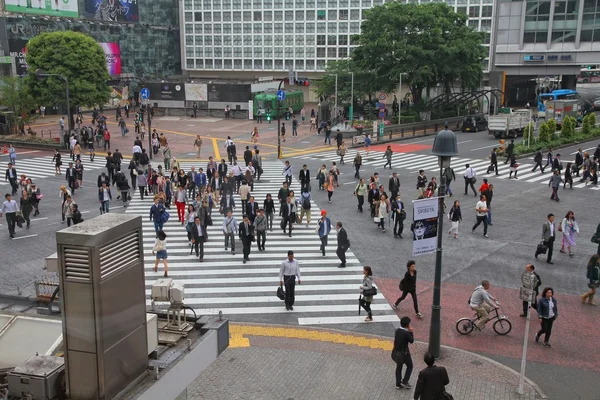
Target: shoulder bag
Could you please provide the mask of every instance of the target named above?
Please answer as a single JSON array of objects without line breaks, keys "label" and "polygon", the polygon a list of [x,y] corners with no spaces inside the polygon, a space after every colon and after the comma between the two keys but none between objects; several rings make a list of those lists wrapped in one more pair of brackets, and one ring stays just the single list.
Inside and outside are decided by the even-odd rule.
[{"label": "shoulder bag", "polygon": [[277,296],[280,300],[284,300],[285,298],[285,292],[282,286],[278,286],[276,294]]},{"label": "shoulder bag", "polygon": [[378,294],[377,289],[374,285],[372,288],[368,289],[363,289],[363,296],[373,296]]},{"label": "shoulder bag", "polygon": [[439,368],[442,391],[441,395],[440,400],[454,400],[454,397],[449,393],[445,390],[445,386],[444,384],[442,370],[443,372],[444,367],[437,367]]}]

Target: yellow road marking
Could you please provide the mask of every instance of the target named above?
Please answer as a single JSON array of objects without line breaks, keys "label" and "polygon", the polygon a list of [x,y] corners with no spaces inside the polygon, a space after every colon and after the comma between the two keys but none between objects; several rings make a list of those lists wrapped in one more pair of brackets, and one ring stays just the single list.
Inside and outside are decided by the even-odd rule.
[{"label": "yellow road marking", "polygon": [[281,338],[299,339],[349,345],[391,351],[393,344],[393,340],[383,340],[366,336],[358,336],[333,332],[329,332],[310,329],[289,328],[246,325],[230,324],[230,347],[250,347],[250,341],[245,336],[283,337]]},{"label": "yellow road marking", "polygon": [[318,147],[312,147],[305,150],[299,150],[289,153],[284,154],[286,158],[287,157],[292,157],[309,154],[315,153],[328,150],[335,150],[335,147],[331,146],[320,146]]},{"label": "yellow road marking", "polygon": [[218,142],[216,138],[213,138],[212,140],[214,152],[215,152],[215,161],[219,162],[220,159],[221,161],[221,156],[218,147]]}]

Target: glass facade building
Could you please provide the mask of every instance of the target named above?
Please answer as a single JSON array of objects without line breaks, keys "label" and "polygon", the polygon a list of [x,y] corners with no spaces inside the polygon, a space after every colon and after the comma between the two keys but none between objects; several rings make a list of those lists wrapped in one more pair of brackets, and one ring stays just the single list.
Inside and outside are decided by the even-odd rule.
[{"label": "glass facade building", "polygon": [[[299,72],[316,73],[324,71],[327,61],[348,58],[356,46],[351,37],[360,33],[360,26],[367,10],[389,0],[183,0],[180,4],[180,17],[182,21],[182,68],[188,71],[241,71],[257,75],[272,71],[287,71],[291,69]],[[488,32],[484,43],[489,49],[494,0],[446,0],[457,11],[469,15],[468,25],[477,30]],[[429,4],[430,0],[398,0],[408,3]]]}]

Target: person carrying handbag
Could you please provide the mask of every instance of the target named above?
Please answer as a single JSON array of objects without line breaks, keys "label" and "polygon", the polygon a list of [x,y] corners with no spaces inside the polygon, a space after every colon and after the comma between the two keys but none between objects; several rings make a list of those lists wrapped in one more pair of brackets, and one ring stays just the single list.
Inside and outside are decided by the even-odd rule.
[{"label": "person carrying handbag", "polygon": [[429,353],[425,353],[424,358],[427,367],[419,372],[418,378],[414,394],[414,400],[453,400],[453,396],[445,391],[445,386],[449,384],[449,379],[447,371],[444,367],[434,366],[435,360],[433,355]]},{"label": "person carrying handbag", "polygon": [[[409,383],[413,368],[413,364],[409,348],[409,344],[414,342],[413,328],[410,324],[411,320],[406,316],[401,318],[400,323],[400,328],[396,329],[393,348],[392,351],[392,358],[396,363],[395,377],[396,381],[396,389],[406,388],[407,389],[411,389],[412,387]],[[402,375],[403,364],[407,366],[406,371],[403,378]]]},{"label": "person carrying handbag", "polygon": [[360,304],[363,309],[368,313],[367,317],[365,318],[365,322],[373,322],[372,311],[370,305],[373,300],[373,295],[371,294],[373,290],[372,271],[371,266],[365,266],[363,269],[363,274],[364,274],[362,287],[360,285],[360,291],[362,295],[362,299],[360,299]]}]

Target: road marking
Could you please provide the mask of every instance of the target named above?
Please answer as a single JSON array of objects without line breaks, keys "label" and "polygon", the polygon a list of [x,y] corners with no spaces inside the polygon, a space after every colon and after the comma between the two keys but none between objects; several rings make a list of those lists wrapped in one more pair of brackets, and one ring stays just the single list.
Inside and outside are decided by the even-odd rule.
[{"label": "road marking", "polygon": [[466,140],[468,141],[463,141],[456,143],[459,144],[471,142],[474,140]]},{"label": "road marking", "polygon": [[15,240],[27,238],[34,237],[38,236],[38,234],[31,234],[33,235],[22,236],[13,238],[13,240]]},{"label": "road marking", "polygon": [[216,138],[212,138],[213,147],[215,155],[215,159],[217,160],[221,160],[221,156],[218,147],[218,142]]},{"label": "road marking", "polygon": [[[194,309],[197,313],[205,315],[218,315],[220,310],[224,316],[233,315],[264,314],[285,314],[290,312],[285,309],[284,303],[280,300],[281,306],[279,307],[271,307],[267,306],[261,307],[239,307],[212,309]],[[344,304],[342,305],[328,305],[322,306],[318,305],[310,306],[295,306],[292,312],[303,313],[345,312],[356,312],[358,304],[354,304],[348,305]],[[388,311],[392,310],[391,305],[387,304],[371,304],[371,309],[374,311]],[[147,300],[146,304],[151,306],[151,300]],[[171,271],[169,271],[169,276],[171,275]],[[186,297],[186,303],[189,301]],[[397,321],[397,316],[394,316]],[[160,274],[162,278],[162,271]]]},{"label": "road marking", "polygon": [[[41,151],[37,150],[32,150],[34,151],[17,152],[16,151],[17,156],[19,156],[25,154],[37,153]],[[0,154],[0,156],[8,156],[11,154]]]},{"label": "road marking", "polygon": [[41,217],[43,218],[31,219],[31,221],[47,220],[49,218],[47,217]]},{"label": "road marking", "polygon": [[471,151],[475,151],[479,150],[484,149],[495,147],[496,147],[500,146],[497,144],[492,145],[478,148],[477,148],[469,150]]},{"label": "road marking", "polygon": [[[367,323],[362,316],[349,316],[345,317],[312,317],[298,318],[298,325],[312,325],[335,324],[348,324]],[[399,320],[398,315],[384,315],[380,316],[374,316],[373,321],[368,323],[383,322],[398,322]]]},{"label": "road marking", "polygon": [[345,183],[343,184],[345,185],[354,184],[357,182],[347,182]]}]

